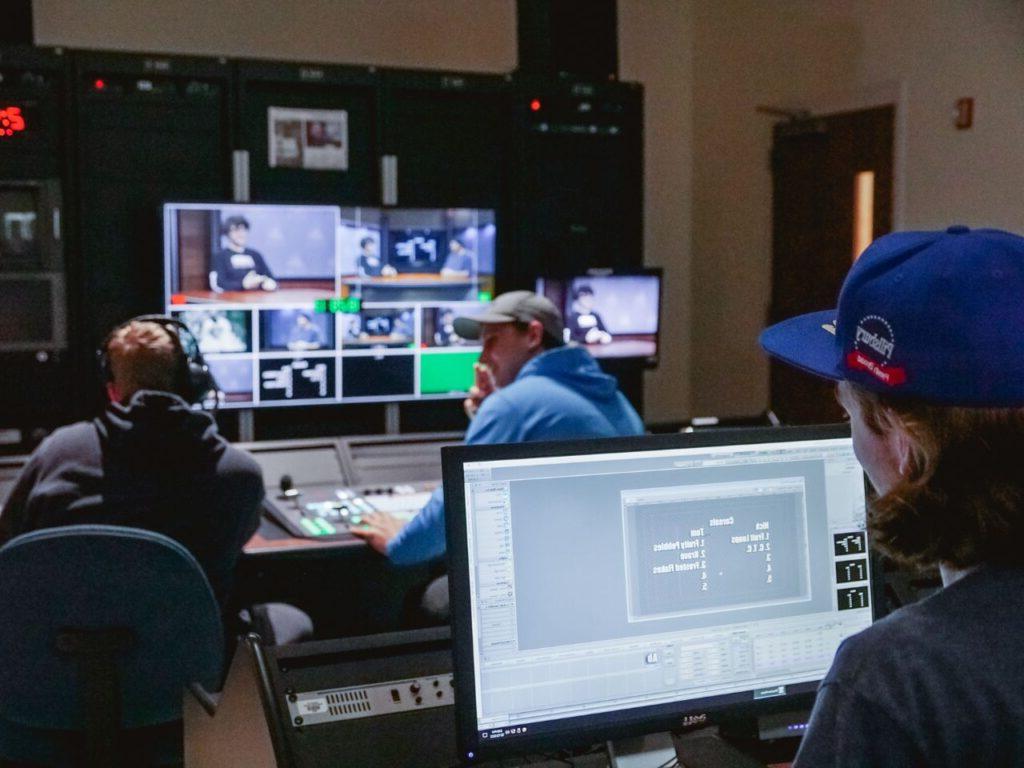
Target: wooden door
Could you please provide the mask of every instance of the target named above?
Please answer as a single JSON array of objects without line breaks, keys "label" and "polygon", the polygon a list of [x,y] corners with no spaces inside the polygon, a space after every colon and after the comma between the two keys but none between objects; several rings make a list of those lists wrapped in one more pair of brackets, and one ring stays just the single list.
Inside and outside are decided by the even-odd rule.
[{"label": "wooden door", "polygon": [[[889,232],[892,226],[893,146],[894,107],[889,106],[789,121],[775,126],[772,157],[773,200],[772,293],[769,322],[773,323],[795,315],[835,307],[841,284],[856,255],[855,250],[855,228],[858,222],[869,223],[868,240]],[[773,361],[771,369],[771,407],[784,423],[801,424],[834,422],[842,417],[834,397],[832,384]],[[856,216],[858,175],[861,184],[873,187],[872,193],[860,207],[861,217]]]}]

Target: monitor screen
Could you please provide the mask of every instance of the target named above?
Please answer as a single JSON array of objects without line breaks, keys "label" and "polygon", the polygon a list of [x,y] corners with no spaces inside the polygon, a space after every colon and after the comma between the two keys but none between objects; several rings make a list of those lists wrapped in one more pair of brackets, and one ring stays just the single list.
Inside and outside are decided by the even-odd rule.
[{"label": "monitor screen", "polygon": [[63,275],[58,273],[18,274],[5,274],[0,271],[0,352],[20,351],[58,350],[66,347],[64,312],[66,302]]},{"label": "monitor screen", "polygon": [[647,366],[656,366],[658,359],[658,339],[660,312],[661,270],[646,269],[640,272],[618,273],[607,270],[593,270],[592,274],[569,277],[538,277],[536,290],[550,299],[562,310],[565,321],[565,340],[584,345],[595,357],[642,360]]},{"label": "monitor screen", "polygon": [[848,427],[770,428],[563,443],[457,447],[443,451],[455,651],[457,721],[463,757],[468,760],[599,741],[620,735],[681,727],[687,717],[738,716],[808,705],[841,640],[872,623],[878,584],[868,558],[864,474],[853,453]]},{"label": "monitor screen", "polygon": [[14,186],[12,187],[0,187],[0,271],[13,271],[36,270],[41,268],[42,262],[38,221],[40,206],[35,189]]},{"label": "monitor screen", "polygon": [[493,210],[344,208],[335,206],[220,203],[173,203],[164,205],[165,245],[165,307],[192,329],[222,391],[222,407],[240,408],[463,397],[473,380],[472,366],[479,354],[479,344],[457,337],[450,323],[456,314],[474,314],[493,296],[496,236]]}]

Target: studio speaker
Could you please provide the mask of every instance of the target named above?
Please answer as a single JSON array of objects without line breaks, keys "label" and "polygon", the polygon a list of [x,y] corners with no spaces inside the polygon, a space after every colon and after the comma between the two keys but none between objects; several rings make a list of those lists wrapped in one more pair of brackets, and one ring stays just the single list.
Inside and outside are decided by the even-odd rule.
[{"label": "studio speaker", "polygon": [[561,75],[598,80],[616,79],[618,72],[617,20],[616,0],[517,0],[519,69],[522,74],[555,76]]}]

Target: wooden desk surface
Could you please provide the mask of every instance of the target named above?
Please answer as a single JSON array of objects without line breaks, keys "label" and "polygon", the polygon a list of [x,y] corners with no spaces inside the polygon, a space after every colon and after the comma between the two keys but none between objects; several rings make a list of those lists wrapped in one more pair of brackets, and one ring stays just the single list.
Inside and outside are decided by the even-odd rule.
[{"label": "wooden desk surface", "polygon": [[342,538],[325,539],[304,538],[294,537],[263,514],[258,529],[243,548],[243,557],[253,557],[277,555],[298,556],[323,556],[355,551],[365,551],[368,547],[364,541],[352,536],[346,536]]},{"label": "wooden desk surface", "polygon": [[[221,303],[230,304],[234,303],[260,305],[276,305],[292,303],[312,303],[318,299],[329,299],[335,296],[333,289],[289,288],[284,287],[274,291],[227,291],[220,293],[207,290],[195,290],[176,294],[172,299],[173,306],[183,308],[191,305]],[[181,297],[181,304],[173,300]]]},{"label": "wooden desk surface", "polygon": [[410,285],[426,284],[433,285],[470,285],[480,283],[482,278],[466,275],[442,275],[438,273],[416,273],[411,272],[388,276],[375,276],[371,277],[355,276],[347,276],[342,278],[342,283],[346,285],[355,285],[362,284],[376,286],[385,286],[392,285],[406,287]]}]

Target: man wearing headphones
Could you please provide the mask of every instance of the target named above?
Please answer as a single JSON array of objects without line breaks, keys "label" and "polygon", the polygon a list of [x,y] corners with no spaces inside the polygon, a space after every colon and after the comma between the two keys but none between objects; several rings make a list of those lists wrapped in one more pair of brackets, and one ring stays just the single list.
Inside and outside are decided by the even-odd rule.
[{"label": "man wearing headphones", "polygon": [[193,410],[189,404],[200,400],[215,386],[190,331],[176,319],[144,315],[113,329],[99,352],[110,403],[100,417],[58,429],[42,443],[28,461],[0,515],[0,544],[27,531],[76,524],[108,524],[142,528],[170,536],[185,546],[201,565],[222,608],[227,602],[235,565],[243,546],[257,528],[264,490],[261,469],[248,454],[229,445],[219,434],[211,414]]}]

